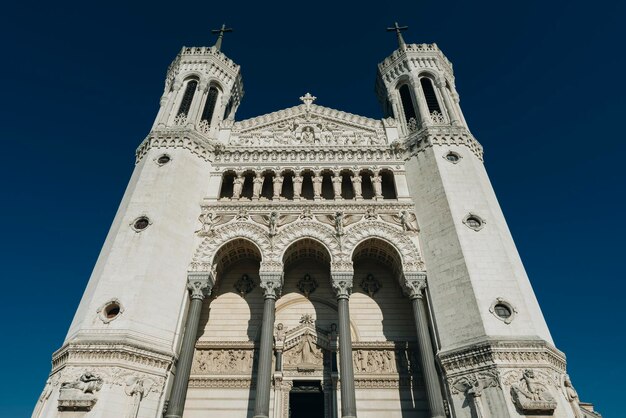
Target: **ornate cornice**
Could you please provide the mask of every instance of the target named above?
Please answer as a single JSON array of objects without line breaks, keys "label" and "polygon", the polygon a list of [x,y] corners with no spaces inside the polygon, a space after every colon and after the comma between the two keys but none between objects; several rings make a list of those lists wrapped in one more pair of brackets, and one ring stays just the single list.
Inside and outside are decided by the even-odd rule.
[{"label": "ornate cornice", "polygon": [[225,377],[224,378],[212,376],[205,376],[197,375],[199,376],[192,375],[189,380],[189,388],[215,388],[222,389],[245,388],[255,388],[255,379],[248,377],[237,378]]},{"label": "ornate cornice", "polygon": [[470,149],[479,160],[483,161],[483,150],[482,146],[466,128],[460,127],[444,126],[446,127],[428,126],[410,135],[406,139],[406,144],[409,156],[415,155],[435,145],[451,145],[464,146]]},{"label": "ornate cornice", "polygon": [[243,204],[250,215],[255,212],[268,213],[272,211],[289,212],[295,213],[304,211],[305,209],[314,212],[330,212],[340,210],[346,212],[365,213],[368,208],[372,208],[379,213],[383,213],[387,211],[391,213],[396,213],[402,210],[414,210],[414,204],[395,201],[393,200],[363,200],[359,201],[349,200],[321,200],[317,201],[305,200],[253,201],[241,199],[239,200],[223,200],[215,201],[205,200],[201,206],[203,210],[238,213],[241,209]]},{"label": "ornate cornice", "polygon": [[179,148],[186,149],[206,161],[213,161],[215,157],[215,153],[221,148],[221,144],[210,140],[203,135],[191,129],[184,127],[178,128],[165,128],[151,131],[150,133],[139,146],[136,151],[136,164],[142,159],[150,149],[166,149]]},{"label": "ornate cornice", "polygon": [[511,367],[515,368],[526,367],[549,367],[560,372],[565,372],[566,362],[564,354],[546,342],[541,340],[531,341],[523,340],[519,341],[492,341],[474,344],[467,347],[448,351],[440,352],[438,356],[447,376],[452,377],[458,374],[463,374],[469,371],[496,367]]},{"label": "ornate cornice", "polygon": [[52,374],[68,365],[78,365],[95,363],[99,364],[106,363],[119,363],[120,361],[135,365],[142,368],[158,369],[167,370],[172,363],[174,358],[173,354],[151,349],[144,346],[129,343],[123,344],[98,341],[82,341],[80,342],[71,342],[67,343],[53,354],[52,361]]}]

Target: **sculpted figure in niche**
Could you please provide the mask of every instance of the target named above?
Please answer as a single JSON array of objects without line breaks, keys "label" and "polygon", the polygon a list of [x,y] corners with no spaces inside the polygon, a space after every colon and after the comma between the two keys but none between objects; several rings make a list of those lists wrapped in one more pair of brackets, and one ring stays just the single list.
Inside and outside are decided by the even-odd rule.
[{"label": "sculpted figure in niche", "polygon": [[239,175],[234,179],[233,186],[233,199],[239,199],[242,191],[244,182],[244,178],[240,175]]},{"label": "sculpted figure in niche", "polygon": [[579,398],[577,393],[573,386],[569,376],[567,374],[564,379],[564,389],[566,397],[572,409],[575,418],[584,418],[584,417],[580,409],[579,402]]},{"label": "sculpted figure in niche", "polygon": [[269,217],[268,223],[269,229],[269,235],[274,237],[277,233],[278,215],[279,217],[278,212],[274,211],[272,211]]},{"label": "sculpted figure in niche", "polygon": [[314,196],[315,199],[320,199],[322,190],[322,184],[323,180],[321,175],[315,175],[312,180],[313,184]]},{"label": "sculpted figure in niche", "polygon": [[262,190],[262,186],[264,181],[263,177],[261,173],[257,173],[256,177],[253,180],[253,194],[252,198],[254,199],[258,199],[260,195]]},{"label": "sculpted figure in niche", "polygon": [[342,178],[339,173],[336,173],[332,179],[333,188],[334,192],[334,198],[337,199],[341,199],[342,179]]},{"label": "sculpted figure in niche", "polygon": [[372,183],[376,199],[382,197],[382,177],[377,174],[372,177]]},{"label": "sculpted figure in niche", "polygon": [[130,407],[126,416],[128,418],[137,418],[139,411],[140,404],[143,398],[147,391],[144,385],[144,380],[134,377],[132,377],[127,380],[126,385],[126,394],[131,397]]},{"label": "sculpted figure in niche", "polygon": [[303,177],[302,176],[298,174],[293,177],[293,181],[294,199],[300,199],[301,195],[302,185],[303,181]]},{"label": "sculpted figure in niche", "polygon": [[360,199],[362,196],[362,181],[361,177],[357,174],[351,177],[354,193],[356,199]]},{"label": "sculpted figure in niche", "polygon": [[302,337],[300,344],[296,347],[292,357],[290,363],[295,365],[300,364],[323,364],[323,354],[320,349],[316,347],[313,341],[311,334],[307,331]]},{"label": "sculpted figure in niche", "polygon": [[282,323],[278,323],[276,327],[276,331],[274,336],[275,342],[278,346],[280,343],[281,347],[284,343],[286,335],[286,331],[284,330],[284,326]]},{"label": "sculpted figure in niche", "polygon": [[278,174],[274,177],[273,182],[273,198],[275,199],[279,199],[282,190],[283,178],[280,174]]},{"label": "sculpted figure in niche", "polygon": [[301,137],[301,139],[302,143],[307,144],[312,144],[314,141],[314,133],[313,128],[309,127],[305,127],[302,132]]},{"label": "sculpted figure in niche", "polygon": [[61,389],[77,389],[85,393],[93,393],[100,390],[103,383],[102,379],[96,376],[90,372],[86,372],[76,380],[71,382],[66,382],[61,385]]}]

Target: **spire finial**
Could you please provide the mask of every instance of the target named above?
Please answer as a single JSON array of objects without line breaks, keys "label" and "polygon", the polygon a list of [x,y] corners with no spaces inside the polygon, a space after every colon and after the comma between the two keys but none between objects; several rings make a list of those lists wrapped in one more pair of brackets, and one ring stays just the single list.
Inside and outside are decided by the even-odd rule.
[{"label": "spire finial", "polygon": [[312,104],[316,99],[316,97],[311,95],[308,91],[305,95],[299,98],[305,105],[305,106],[307,113],[310,109]]},{"label": "spire finial", "polygon": [[406,47],[406,45],[401,32],[408,29],[408,26],[399,26],[397,22],[394,22],[394,27],[388,28],[387,27],[387,31],[395,31],[397,35],[399,46],[402,49]]},{"label": "spire finial", "polygon": [[217,51],[221,51],[222,40],[225,32],[231,32],[234,30],[231,28],[226,28],[226,24],[223,24],[220,29],[210,31],[214,34],[219,34],[215,44],[214,46]]}]

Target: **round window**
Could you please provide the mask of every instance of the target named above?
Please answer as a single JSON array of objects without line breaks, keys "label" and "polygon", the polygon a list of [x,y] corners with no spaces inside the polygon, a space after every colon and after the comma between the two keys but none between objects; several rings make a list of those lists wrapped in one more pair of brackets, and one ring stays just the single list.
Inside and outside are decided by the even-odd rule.
[{"label": "round window", "polygon": [[120,307],[118,303],[113,302],[105,308],[104,313],[106,318],[110,320],[113,319],[119,315],[120,311]]},{"label": "round window", "polygon": [[501,303],[497,303],[494,307],[495,314],[499,317],[503,319],[507,319],[511,317],[512,313],[511,309],[507,306]]},{"label": "round window", "polygon": [[141,231],[145,229],[149,226],[150,222],[148,218],[144,216],[142,216],[134,221],[133,226],[136,231]]},{"label": "round window", "polygon": [[157,159],[157,163],[160,165],[163,165],[169,163],[171,160],[170,156],[164,154]]},{"label": "round window", "polygon": [[474,228],[474,229],[479,228],[482,226],[482,222],[478,217],[474,216],[471,216],[467,218],[466,222],[469,227]]},{"label": "round window", "polygon": [[444,157],[449,161],[454,163],[458,162],[460,158],[458,154],[451,152]]}]

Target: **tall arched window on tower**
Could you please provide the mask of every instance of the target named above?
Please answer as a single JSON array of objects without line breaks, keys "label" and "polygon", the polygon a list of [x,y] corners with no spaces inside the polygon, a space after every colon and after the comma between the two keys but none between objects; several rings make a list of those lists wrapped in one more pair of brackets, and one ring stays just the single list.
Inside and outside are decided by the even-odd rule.
[{"label": "tall arched window on tower", "polygon": [[417,121],[416,113],[411,93],[408,85],[404,84],[399,88],[399,92],[404,114],[408,129],[412,131],[416,130],[418,126]]},{"label": "tall arched window on tower", "polygon": [[218,89],[214,86],[211,86],[209,89],[206,100],[201,119],[203,121],[207,121],[209,125],[211,124],[217,100],[219,93]]},{"label": "tall arched window on tower", "polygon": [[430,115],[436,114],[441,115],[442,113],[441,108],[438,101],[437,96],[432,83],[431,79],[427,77],[421,77],[420,81],[425,98],[428,108]]},{"label": "tall arched window on tower", "polygon": [[197,89],[198,81],[194,79],[190,79],[187,83],[183,97],[178,111],[177,116],[183,115],[187,116],[191,107],[191,106],[196,89]]}]

